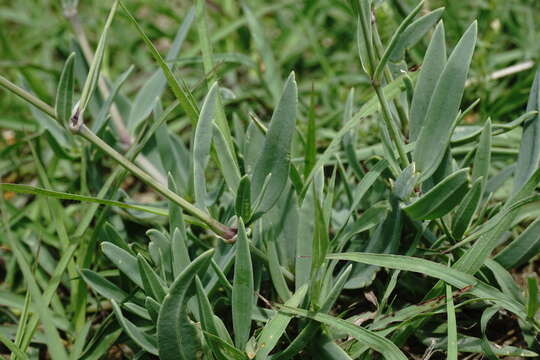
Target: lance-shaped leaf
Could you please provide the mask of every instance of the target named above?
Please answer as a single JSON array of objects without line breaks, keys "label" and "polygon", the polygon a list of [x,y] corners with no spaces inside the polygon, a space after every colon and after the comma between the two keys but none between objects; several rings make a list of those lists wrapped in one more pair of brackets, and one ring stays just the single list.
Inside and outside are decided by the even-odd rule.
[{"label": "lance-shaped leaf", "polygon": [[193,170],[194,180],[193,178],[195,200],[197,207],[206,211],[206,187],[205,170],[208,163],[212,140],[214,112],[216,100],[216,95],[219,88],[216,81],[211,87],[204,101],[197,124],[194,137],[193,154]]},{"label": "lance-shaped leaf", "polygon": [[398,62],[404,57],[405,51],[415,45],[431,28],[441,17],[444,10],[444,8],[438,8],[421,17],[406,27],[406,29],[400,34],[397,42],[390,55],[390,61],[394,62]]},{"label": "lance-shaped leaf", "polygon": [[450,56],[434,90],[413,154],[413,158],[423,179],[429,178],[437,169],[444,155],[450,140],[452,131],[459,109],[472,56],[476,41],[477,25],[475,21],[465,33]]},{"label": "lance-shaped leaf", "polygon": [[523,232],[516,238],[495,257],[495,260],[508,269],[510,269],[525,263],[540,252],[540,220],[536,220]]},{"label": "lance-shaped leaf", "polygon": [[464,198],[457,210],[452,225],[452,234],[456,240],[460,240],[463,235],[470,225],[473,219],[475,213],[480,203],[482,193],[482,187],[483,179],[479,177],[474,183],[472,187]]},{"label": "lance-shaped leaf", "polygon": [[450,175],[417,200],[403,209],[412,219],[419,220],[432,220],[444,216],[454,208],[460,201],[467,190],[467,176],[468,168],[457,171]]},{"label": "lance-shaped leaf", "polygon": [[59,81],[56,98],[55,108],[57,119],[63,126],[67,125],[71,115],[73,104],[74,82],[74,76],[73,72],[75,55],[73,52],[66,61]]},{"label": "lance-shaped leaf", "polygon": [[446,50],[444,26],[442,20],[436,28],[429,45],[420,71],[413,95],[410,113],[409,137],[411,141],[416,141],[424,122],[429,103],[438,80],[446,64]]},{"label": "lance-shaped leaf", "polygon": [[[514,193],[518,192],[538,167],[540,159],[540,113],[533,118],[523,123],[523,132],[517,164],[515,172],[514,189]],[[531,89],[527,106],[527,111],[540,111],[540,68],[537,72]]]},{"label": "lance-shaped leaf", "polygon": [[111,300],[114,312],[118,321],[128,336],[138,345],[143,349],[148,352],[154,355],[158,355],[157,342],[155,336],[150,335],[141,330],[140,328],[124,317],[119,306],[115,300]]},{"label": "lance-shaped leaf", "polygon": [[164,300],[160,310],[157,324],[159,355],[160,359],[168,360],[187,359],[192,359],[197,347],[197,338],[193,326],[187,316],[186,309],[187,306],[186,295],[197,272],[208,265],[214,253],[213,248],[202,254],[198,257],[176,278]]},{"label": "lance-shaped leaf", "polygon": [[492,137],[491,130],[492,128],[490,119],[488,119],[485,125],[481,135],[479,144],[475,156],[473,164],[472,179],[476,180],[482,176],[482,193],[485,188],[487,181],[491,160],[491,143]]},{"label": "lance-shaped leaf", "polygon": [[290,163],[290,154],[293,135],[295,131],[295,126],[297,103],[297,88],[295,80],[294,73],[291,73],[285,85],[279,102],[272,116],[262,152],[255,166],[252,179],[251,192],[251,198],[256,200],[268,175],[270,177],[266,191],[257,208],[253,212],[267,212],[277,201],[286,185],[289,173]]},{"label": "lance-shaped leaf", "polygon": [[100,245],[103,252],[116,267],[138,286],[143,289],[143,284],[140,276],[137,262],[137,258],[125,250],[109,242],[104,242]]},{"label": "lance-shaped leaf", "polygon": [[234,276],[232,294],[232,313],[235,342],[236,347],[243,349],[248,341],[251,328],[251,324],[253,301],[254,288],[253,271],[248,239],[242,219],[240,217],[239,221],[236,254],[234,269]]},{"label": "lance-shaped leaf", "polygon": [[251,217],[251,183],[249,178],[246,174],[241,180],[238,187],[236,196],[235,205],[235,212],[238,217],[242,218],[244,222],[248,222]]},{"label": "lance-shaped leaf", "polygon": [[375,64],[372,63],[372,59],[369,55],[373,50],[373,37],[372,33],[371,10],[371,6],[372,0],[364,0],[359,3],[357,18],[357,45],[362,67],[367,74],[371,75],[374,69],[373,68]]}]

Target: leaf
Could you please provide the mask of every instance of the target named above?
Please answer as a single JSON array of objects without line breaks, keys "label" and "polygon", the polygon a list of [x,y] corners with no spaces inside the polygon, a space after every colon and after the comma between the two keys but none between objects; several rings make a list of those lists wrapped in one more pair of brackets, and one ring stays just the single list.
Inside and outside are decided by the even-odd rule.
[{"label": "leaf", "polygon": [[393,188],[393,195],[402,200],[407,200],[411,194],[417,182],[417,176],[415,173],[415,167],[413,162],[403,170],[401,174],[397,178]]},{"label": "leaf", "polygon": [[293,72],[291,73],[285,85],[279,102],[272,116],[270,124],[262,152],[255,166],[252,177],[251,198],[255,200],[267,177],[270,176],[268,187],[259,206],[254,212],[266,212],[274,206],[286,185],[289,174],[290,162],[290,155],[292,139],[295,129],[295,125],[297,105],[297,88]]},{"label": "leaf", "polygon": [[101,34],[88,74],[83,87],[78,107],[79,121],[82,121],[82,116],[88,105],[91,97],[95,89],[99,79],[101,66],[104,54],[108,31],[112,23],[112,21],[116,13],[119,1],[117,0],[113,4]]},{"label": "leaf", "polygon": [[[521,188],[538,168],[540,159],[540,113],[533,118],[523,123],[523,130],[515,174],[513,192],[515,193],[521,189]],[[535,78],[530,93],[527,106],[527,112],[536,110],[540,112],[540,67],[536,73]]]},{"label": "leaf", "polygon": [[87,269],[80,270],[82,277],[87,284],[99,294],[108,299],[112,299],[119,303],[123,303],[128,296],[128,294],[119,288],[114,284],[100,275],[95,272]]},{"label": "leaf", "polygon": [[[278,312],[267,322],[261,332],[257,342],[257,347],[256,360],[260,360],[267,359],[268,355],[276,345],[280,337],[282,336],[291,320],[291,316]],[[304,300],[308,287],[304,285],[284,304],[289,307],[297,307]]]},{"label": "leaf", "polygon": [[167,292],[163,283],[163,281],[150,266],[142,255],[138,254],[137,257],[138,267],[138,271],[140,275],[141,281],[143,286],[142,287],[145,291],[146,295],[154,298],[157,302],[162,303],[165,297]]},{"label": "leaf", "polygon": [[73,194],[49,190],[37,187],[26,185],[16,184],[0,183],[0,189],[7,191],[11,191],[23,194],[39,195],[66,200],[74,200],[94,203],[128,209],[131,209],[146,212],[162,216],[167,216],[168,213],[165,210],[148,206],[130,204],[112,200],[102,199],[94,197]]},{"label": "leaf", "polygon": [[254,287],[253,270],[248,240],[242,218],[239,219],[234,272],[234,276],[232,294],[232,316],[236,347],[240,349],[244,349],[249,338],[251,327],[252,310],[253,306]]},{"label": "leaf", "polygon": [[438,80],[446,64],[446,49],[444,23],[441,21],[436,28],[433,35],[425,55],[423,63],[419,73],[412,100],[410,114],[409,137],[411,142],[416,141],[424,124],[427,110]]},{"label": "leaf", "polygon": [[205,170],[209,160],[212,141],[214,112],[216,101],[216,95],[219,87],[216,81],[211,87],[203,103],[202,109],[200,113],[195,132],[193,143],[193,179],[195,202],[198,207],[207,212],[206,205],[207,196],[206,187]]},{"label": "leaf", "polygon": [[[138,92],[133,103],[130,113],[128,123],[128,127],[132,130],[136,128],[140,122],[147,118],[161,96],[167,84],[167,80],[162,69],[159,69],[147,80]],[[192,24],[195,17],[195,10],[192,6],[184,19],[176,34],[173,42],[168,52],[165,60],[170,61],[176,59],[179,52]]]},{"label": "leaf", "polygon": [[134,324],[123,316],[120,307],[114,299],[111,302],[114,312],[118,321],[128,336],[138,345],[143,349],[148,352],[154,355],[158,355],[157,342],[156,337],[147,334]]},{"label": "leaf", "polygon": [[387,47],[384,52],[381,56],[376,68],[373,77],[378,80],[382,72],[388,61],[390,56],[395,48],[397,47],[401,36],[409,25],[413,22],[415,16],[422,10],[423,6],[423,1],[420,1],[418,5],[409,13],[394,32],[390,41]]},{"label": "leaf", "polygon": [[364,0],[359,3],[357,22],[357,45],[361,64],[366,74],[370,75],[372,74],[374,65],[370,56],[370,52],[373,51],[373,45],[372,22],[371,20],[372,12],[371,8],[372,0]]},{"label": "leaf", "polygon": [[495,260],[507,269],[515,268],[528,262],[532,258],[540,253],[540,219],[538,219],[531,224],[516,238],[499,253],[496,255]]},{"label": "leaf", "polygon": [[57,119],[62,126],[67,126],[70,119],[73,106],[74,82],[74,77],[73,72],[75,53],[71,53],[64,65],[60,78],[57,90],[55,108]]},{"label": "leaf", "polygon": [[173,275],[175,279],[191,262],[187,245],[187,236],[185,228],[181,230],[180,228],[176,228],[174,231],[171,243],[171,251],[172,261]]},{"label": "leaf", "polygon": [[438,8],[421,17],[406,27],[406,29],[400,34],[396,45],[390,55],[390,61],[397,62],[404,58],[405,51],[416,44],[431,28],[441,17],[445,8]]},{"label": "leaf", "polygon": [[396,255],[380,254],[358,253],[347,253],[331,254],[326,257],[329,259],[344,260],[358,262],[393,269],[416,272],[439,279],[459,289],[469,289],[468,291],[477,297],[489,299],[500,306],[512,312],[522,319],[526,319],[526,315],[523,309],[523,305],[512,298],[504,294],[497,289],[479,280],[471,275],[447,266],[424,259],[415,257]]},{"label": "leaf", "polygon": [[353,337],[362,343],[364,343],[374,350],[382,354],[385,359],[394,360],[406,360],[407,358],[397,346],[389,340],[369,330],[345,320],[334,317],[333,316],[318,312],[312,312],[305,310],[292,308],[286,304],[280,307],[280,312],[290,315],[293,315],[305,317],[315,320],[331,327],[333,327]]},{"label": "leaf", "polygon": [[448,340],[447,351],[447,360],[457,360],[458,358],[457,330],[456,317],[452,289],[450,285],[446,285],[446,292],[447,314],[447,336]]},{"label": "leaf", "polygon": [[120,2],[121,6],[125,12],[129,21],[135,26],[139,34],[147,46],[153,57],[160,67],[167,81],[169,86],[178,100],[181,106],[191,120],[193,124],[196,124],[199,115],[199,111],[196,105],[190,90],[184,82],[177,79],[158,51],[144,32],[142,28],[124,4]]},{"label": "leaf", "polygon": [[431,220],[439,218],[451,211],[460,201],[467,190],[467,176],[468,168],[457,171],[450,175],[413,203],[406,206],[403,209],[413,220]]},{"label": "leaf", "polygon": [[470,189],[461,202],[452,221],[452,234],[456,240],[460,240],[470,225],[479,206],[482,195],[482,188],[483,178],[480,178],[475,181]]},{"label": "leaf", "polygon": [[433,92],[418,138],[413,154],[413,158],[418,170],[422,175],[422,179],[427,179],[435,172],[443,157],[450,140],[452,129],[458,113],[465,86],[466,80],[476,41],[477,25],[475,21],[467,30],[456,46],[442,72]]},{"label": "leaf", "polygon": [[99,133],[106,124],[111,107],[116,98],[118,94],[120,89],[127,79],[133,70],[135,66],[130,66],[126,71],[122,73],[114,83],[111,90],[109,95],[104,104],[102,105],[98,115],[92,125],[91,128],[94,133]]},{"label": "leaf", "polygon": [[284,301],[286,301],[292,296],[281,271],[281,266],[279,262],[279,258],[276,246],[276,241],[274,240],[268,242],[267,246],[268,266],[270,272],[270,276],[275,289],[279,297]]},{"label": "leaf", "polygon": [[235,206],[235,214],[245,222],[249,222],[251,215],[251,183],[249,178],[246,174],[241,180],[238,187],[236,195]]},{"label": "leaf", "polygon": [[143,289],[143,283],[139,274],[138,266],[136,257],[132,255],[125,250],[109,242],[101,242],[101,248],[103,252],[116,267],[138,286]]},{"label": "leaf", "polygon": [[168,360],[187,359],[192,359],[197,342],[193,336],[193,327],[190,323],[186,313],[186,294],[195,276],[199,270],[206,268],[214,252],[213,248],[205,252],[198,257],[176,278],[164,300],[159,314],[157,326],[159,355],[160,359]]},{"label": "leaf", "polygon": [[492,317],[498,313],[499,308],[495,306],[486,309],[482,314],[481,321],[481,325],[482,339],[481,346],[483,350],[484,354],[490,360],[496,360],[499,358],[495,354],[486,335],[487,325],[489,321]]},{"label": "leaf", "polygon": [[482,184],[481,188],[483,193],[486,187],[491,161],[491,136],[492,138],[491,128],[492,128],[490,119],[488,119],[485,124],[481,134],[480,139],[474,160],[473,164],[472,179],[474,181],[481,177],[482,177]]}]

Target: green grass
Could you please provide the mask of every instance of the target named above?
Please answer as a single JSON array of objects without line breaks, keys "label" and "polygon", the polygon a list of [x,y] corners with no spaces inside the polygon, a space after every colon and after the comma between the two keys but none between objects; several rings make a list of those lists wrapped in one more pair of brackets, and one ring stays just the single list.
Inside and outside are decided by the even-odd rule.
[{"label": "green grass", "polygon": [[75,0],[0,2],[0,109],[0,214],[0,357],[16,359],[155,359],[368,359],[537,357],[540,352],[538,299],[540,144],[540,73],[536,73],[539,6],[535,1],[366,1],[319,0],[307,1],[196,1],[193,7],[142,0],[88,3]]}]

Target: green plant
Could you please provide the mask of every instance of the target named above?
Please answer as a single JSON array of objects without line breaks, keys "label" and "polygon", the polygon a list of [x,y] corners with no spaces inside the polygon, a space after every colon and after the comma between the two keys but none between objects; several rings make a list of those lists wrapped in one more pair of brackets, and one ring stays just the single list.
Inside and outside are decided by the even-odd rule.
[{"label": "green plant", "polygon": [[[45,245],[59,244],[60,260],[55,262],[46,247],[17,241],[22,235],[11,231],[24,215],[2,199],[2,227],[13,256],[9,266],[22,272],[28,289],[14,335],[0,337],[16,358],[23,359],[42,328],[48,350],[54,359],[101,358],[112,344],[128,344],[138,358],[157,356],[163,359],[290,359],[304,354],[316,358],[371,358],[374,351],[389,359],[407,359],[404,349],[412,337],[457,359],[459,352],[483,353],[492,359],[500,355],[537,356],[534,338],[539,332],[536,279],[529,280],[527,297],[508,271],[532,259],[539,253],[538,221],[532,222],[522,234],[509,240],[505,233],[536,216],[540,198],[535,189],[540,181],[539,93],[540,71],[536,76],[525,113],[510,124],[487,120],[481,127],[461,123],[476,105],[460,110],[477,36],[477,22],[471,24],[448,56],[441,8],[421,15],[422,2],[407,14],[384,44],[374,19],[377,5],[368,0],[350,1],[352,20],[356,20],[359,61],[368,79],[369,99],[356,111],[357,97],[352,89],[340,112],[342,125],[321,153],[316,143],[322,131],[313,98],[309,105],[301,99],[310,92],[298,87],[294,72],[283,82],[274,52],[265,39],[263,29],[250,7],[244,6],[245,21],[266,69],[257,69],[266,108],[272,109],[268,124],[252,113],[249,98],[240,107],[222,84],[224,75],[216,71],[204,0],[185,17],[167,57],[163,58],[125,4],[115,0],[79,90],[75,84],[77,52],[67,58],[57,89],[54,109],[31,93],[0,76],[0,85],[30,103],[45,130],[55,157],[77,164],[81,194],[53,189],[44,160],[52,155],[30,146],[40,186],[2,183],[1,190],[34,195],[44,200],[56,237],[43,239]],[[119,91],[132,69],[111,84],[101,72],[110,26],[120,7],[160,68],[142,87],[130,106]],[[199,89],[192,87],[174,65],[181,45],[195,17],[205,76]],[[517,322],[527,348],[491,345],[487,324],[496,315]],[[150,205],[132,199],[119,187],[129,174],[165,199]],[[524,128],[516,165],[503,168],[506,152],[492,144],[518,128]],[[373,152],[362,152],[358,138],[358,123],[373,120],[380,131]],[[417,45],[435,26],[419,71],[409,72],[407,61],[419,51]],[[75,224],[59,200],[76,200],[90,203]],[[88,183],[112,158],[116,164],[106,179],[92,180],[100,185],[93,196]],[[166,125],[173,113],[189,131],[181,137]],[[512,191],[500,201],[498,192],[509,178],[513,179]],[[70,291],[69,304],[63,304],[56,291],[60,284]],[[481,325],[473,335],[457,326],[477,320]],[[31,259],[44,256],[49,263],[36,269]],[[172,91],[174,100],[162,94],[166,83]],[[481,310],[481,316],[468,315],[468,309]],[[66,322],[54,321],[59,313]],[[364,293],[369,303],[358,298]]]}]

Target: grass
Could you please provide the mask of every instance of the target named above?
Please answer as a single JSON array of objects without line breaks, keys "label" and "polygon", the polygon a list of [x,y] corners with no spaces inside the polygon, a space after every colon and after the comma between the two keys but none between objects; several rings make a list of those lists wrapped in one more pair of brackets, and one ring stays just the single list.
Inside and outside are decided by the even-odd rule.
[{"label": "grass", "polygon": [[1,76],[0,221],[0,353],[3,358],[22,359],[155,359],[275,359],[417,359],[534,358],[540,354],[538,289],[540,148],[540,72],[535,74],[538,3],[526,1],[392,1],[220,2],[197,0],[193,7],[140,0],[92,4],[71,0],[57,1],[0,2]]}]

